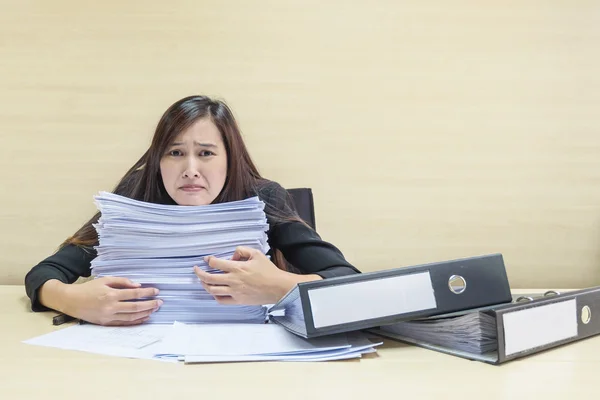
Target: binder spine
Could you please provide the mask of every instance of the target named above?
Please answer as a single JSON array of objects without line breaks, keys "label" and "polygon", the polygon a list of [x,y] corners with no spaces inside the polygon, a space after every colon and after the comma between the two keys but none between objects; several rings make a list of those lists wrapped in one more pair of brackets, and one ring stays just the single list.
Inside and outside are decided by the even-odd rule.
[{"label": "binder spine", "polygon": [[[600,287],[592,289],[587,289],[561,294],[555,291],[545,292],[544,297],[531,300],[531,297],[524,296],[516,300],[520,303],[496,311],[498,338],[498,363],[526,356],[576,341],[600,334]],[[506,318],[511,313],[527,312],[531,310],[543,310],[545,307],[549,314],[539,314],[545,319],[551,318],[553,327],[564,332],[564,336],[545,344],[542,339],[553,336],[545,334],[538,334],[534,339],[539,342],[521,351],[513,352],[507,346],[507,342],[516,338],[506,336],[512,333],[507,331]],[[570,336],[562,325],[574,323],[575,330]],[[573,306],[570,314],[566,313],[565,308],[557,307],[563,305],[568,308],[571,303]]]},{"label": "binder spine", "polygon": [[[510,302],[512,298],[502,254],[481,256],[363,274],[359,276],[332,278],[322,281],[316,281],[299,284],[299,287],[308,335],[313,336],[367,328],[396,322],[406,319],[417,318]],[[381,310],[380,316],[369,310]],[[377,288],[376,281],[382,281],[381,286]],[[369,308],[364,307],[364,303],[369,304]],[[412,279],[414,283],[407,283]]]}]

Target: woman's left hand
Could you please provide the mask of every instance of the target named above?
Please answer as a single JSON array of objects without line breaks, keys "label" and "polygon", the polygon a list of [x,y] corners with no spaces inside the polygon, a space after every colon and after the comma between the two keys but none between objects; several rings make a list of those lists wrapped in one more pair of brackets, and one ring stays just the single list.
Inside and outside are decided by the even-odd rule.
[{"label": "woman's left hand", "polygon": [[220,304],[236,304],[255,305],[272,304],[278,301],[301,280],[294,278],[300,276],[289,273],[280,269],[258,250],[246,247],[238,247],[231,260],[220,259],[212,256],[208,257],[207,262],[211,268],[221,270],[224,274],[213,274],[205,272],[198,267],[194,267],[195,273],[202,282],[204,289],[215,297]]}]

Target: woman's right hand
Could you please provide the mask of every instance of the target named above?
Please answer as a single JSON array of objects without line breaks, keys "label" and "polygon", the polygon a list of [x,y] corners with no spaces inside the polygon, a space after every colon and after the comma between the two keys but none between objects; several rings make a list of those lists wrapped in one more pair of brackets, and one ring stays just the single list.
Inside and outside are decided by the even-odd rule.
[{"label": "woman's right hand", "polygon": [[125,301],[156,296],[159,291],[154,288],[141,288],[139,283],[135,283],[125,277],[103,277],[79,284],[70,284],[64,286],[65,299],[63,313],[94,324],[119,326],[140,324],[148,320],[150,315],[159,309],[163,301],[158,299],[139,301]]}]

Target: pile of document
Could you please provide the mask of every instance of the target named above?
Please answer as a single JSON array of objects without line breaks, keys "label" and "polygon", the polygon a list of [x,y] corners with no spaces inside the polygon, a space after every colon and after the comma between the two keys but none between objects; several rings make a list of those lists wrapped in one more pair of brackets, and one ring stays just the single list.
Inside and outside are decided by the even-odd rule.
[{"label": "pile of document", "polygon": [[191,325],[180,323],[170,325],[156,324],[125,327],[109,327],[86,324],[70,326],[23,342],[27,344],[130,358],[148,359],[169,362],[200,363],[262,361],[296,361],[300,362],[341,360],[361,358],[364,354],[375,353],[377,347],[383,343],[378,340],[374,342],[360,332],[332,335],[311,339],[304,339],[285,330],[281,325],[269,323],[263,324],[199,324]]},{"label": "pile of document", "polygon": [[223,273],[209,267],[203,258],[208,255],[230,260],[237,246],[244,246],[257,249],[264,253],[269,251],[266,234],[268,227],[263,202],[254,197],[239,201],[199,206],[162,205],[139,201],[106,192],[100,192],[94,199],[101,216],[95,227],[99,238],[96,257],[91,264],[92,275],[96,277],[109,276],[126,277],[147,287],[157,288],[161,292],[155,297],[164,300],[161,308],[152,314],[148,323],[172,323],[176,321],[187,323],[250,322],[265,322],[266,308],[262,306],[225,306],[218,304],[211,294],[205,291],[193,270],[194,265],[210,273]]}]

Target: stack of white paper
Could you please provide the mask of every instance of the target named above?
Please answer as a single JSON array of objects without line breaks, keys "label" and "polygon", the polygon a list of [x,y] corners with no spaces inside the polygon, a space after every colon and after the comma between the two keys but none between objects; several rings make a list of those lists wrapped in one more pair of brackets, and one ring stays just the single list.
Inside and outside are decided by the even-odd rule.
[{"label": "stack of white paper", "polygon": [[164,205],[142,202],[102,191],[94,200],[101,213],[101,218],[94,226],[98,232],[99,244],[96,248],[97,256],[91,263],[92,274],[97,277],[108,276],[126,277],[147,287],[154,287],[160,290],[158,297],[164,302],[161,308],[150,316],[150,323],[172,323],[176,321],[193,323],[232,322],[263,322],[266,318],[264,306],[223,306],[218,304],[210,294],[205,291],[193,271],[194,265],[210,273],[221,273],[210,268],[204,260],[207,255],[230,259],[238,246],[250,247],[265,253],[269,250],[266,233],[268,225],[264,211],[264,203],[256,197],[234,202],[197,206]]}]

